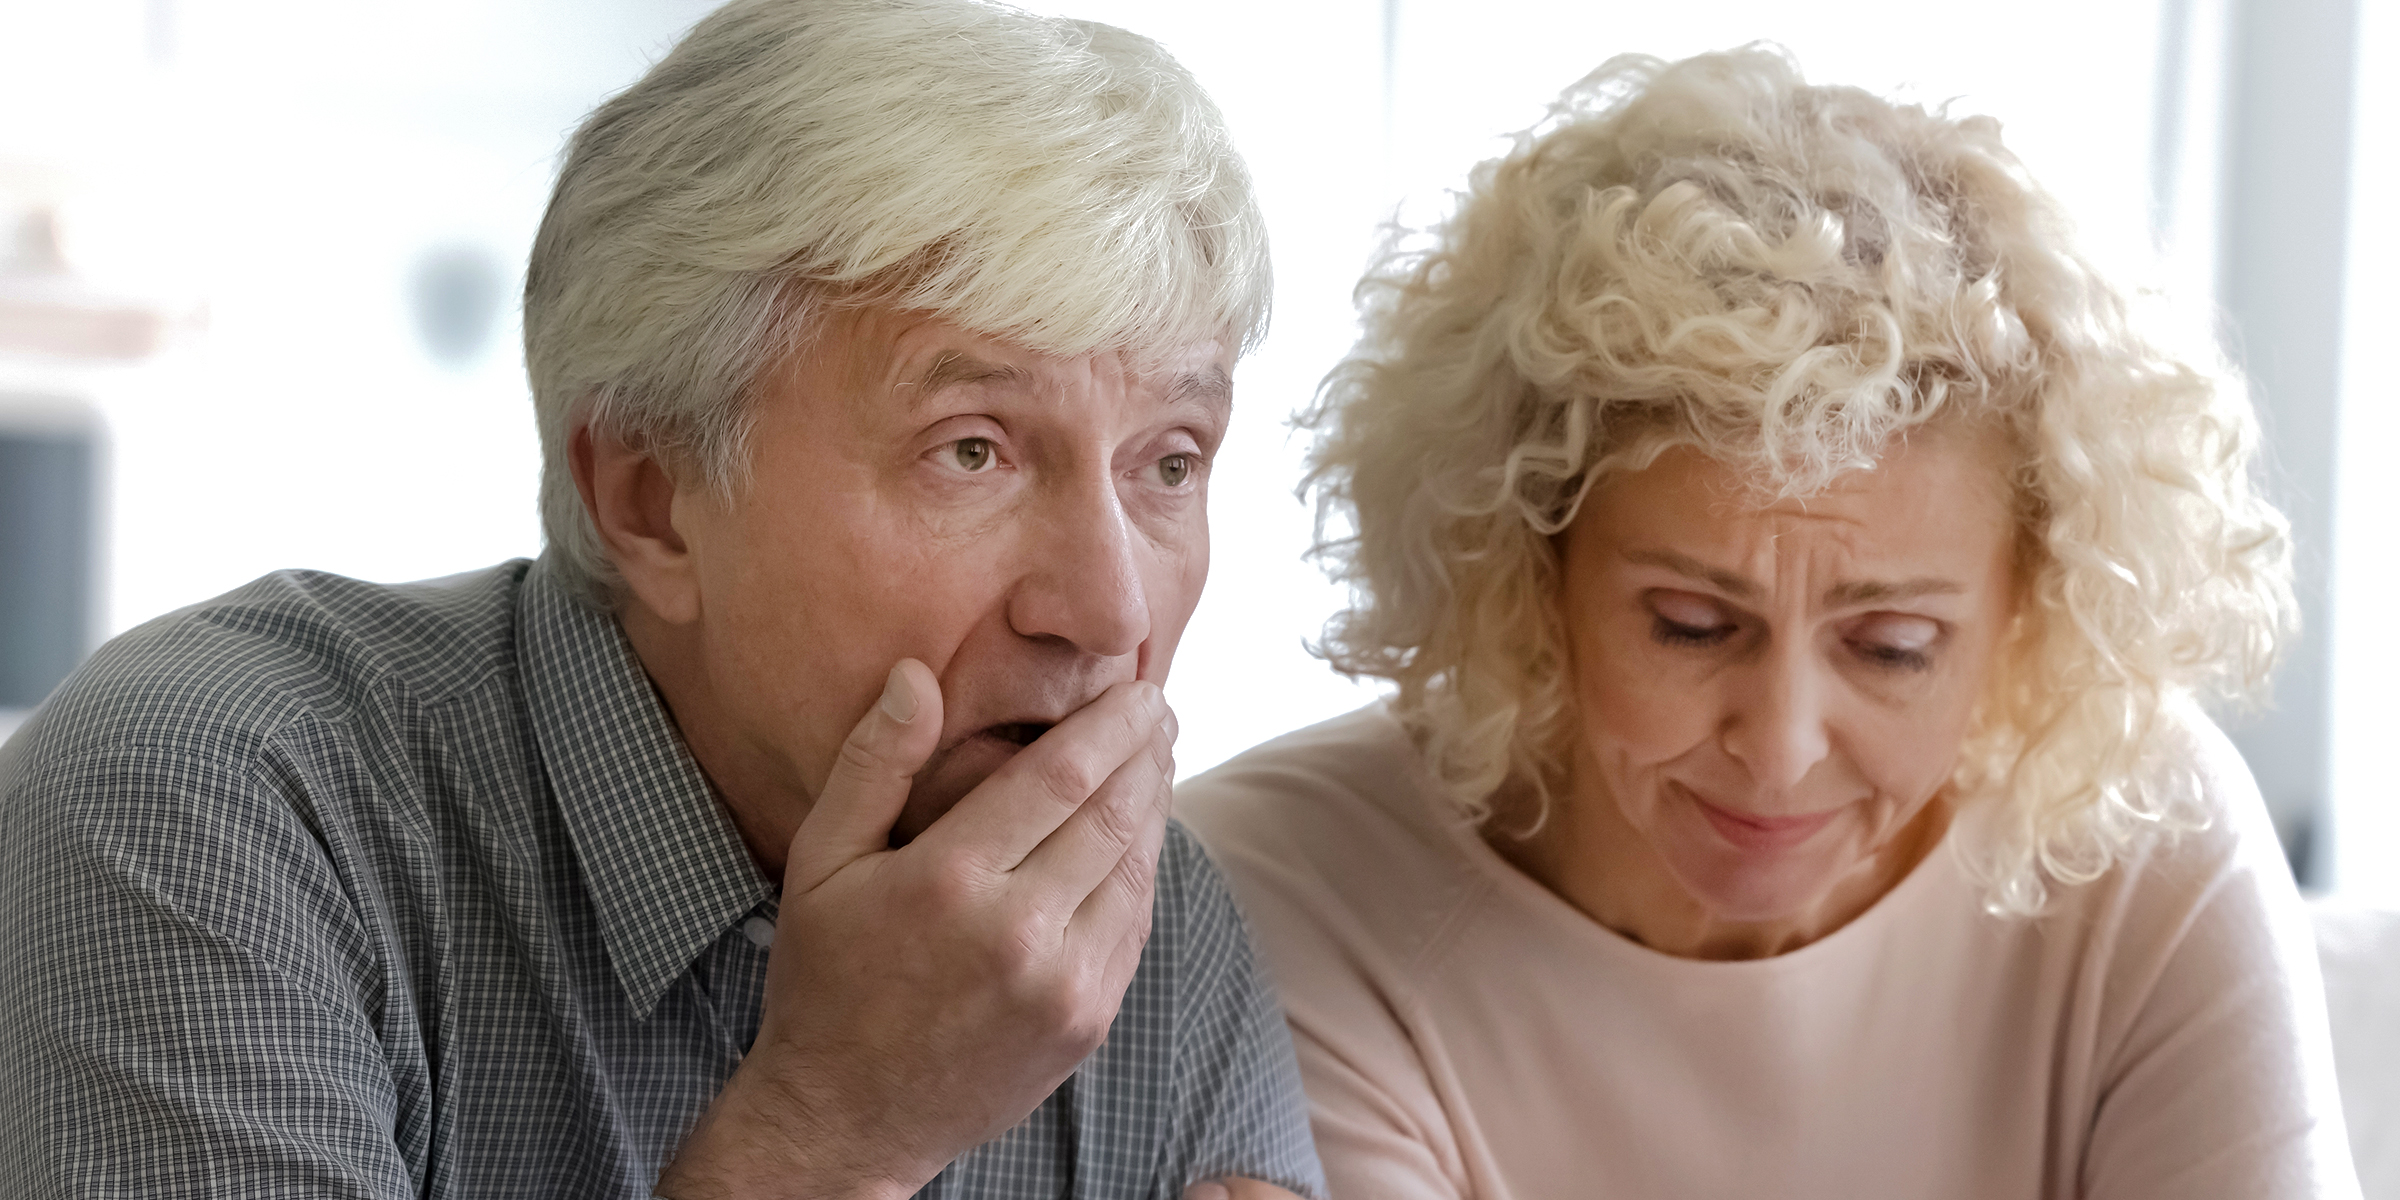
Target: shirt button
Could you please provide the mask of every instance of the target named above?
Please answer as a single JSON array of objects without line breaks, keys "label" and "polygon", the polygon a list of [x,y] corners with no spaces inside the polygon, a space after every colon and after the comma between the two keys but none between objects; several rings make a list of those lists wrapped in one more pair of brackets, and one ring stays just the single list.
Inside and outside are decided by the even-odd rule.
[{"label": "shirt button", "polygon": [[742,924],[741,928],[746,937],[758,948],[766,949],[772,946],[776,932],[776,924],[763,916],[754,915],[747,918]]}]

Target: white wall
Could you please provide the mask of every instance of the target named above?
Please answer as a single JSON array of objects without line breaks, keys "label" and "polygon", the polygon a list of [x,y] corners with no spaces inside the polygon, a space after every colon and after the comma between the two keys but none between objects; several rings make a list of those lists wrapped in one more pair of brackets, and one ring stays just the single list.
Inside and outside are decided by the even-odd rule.
[{"label": "white wall", "polygon": [[2400,195],[2400,72],[2400,1],[2368,0],[2360,11],[2358,91],[2353,127],[2352,191],[2342,393],[2335,478],[2332,602],[2331,756],[2333,887],[2357,901],[2400,908],[2400,774],[2390,755],[2400,726],[2400,543],[2400,484],[2390,462],[2400,443],[2400,382],[2383,356],[2389,331],[2400,327],[2400,296],[2392,286],[2400,276],[2400,224],[2389,216],[2393,198]]},{"label": "white wall", "polygon": [[2002,118],[2007,141],[2081,220],[2087,239],[2121,270],[2146,271],[2149,257],[2147,197],[2159,9],[2154,0],[2023,0],[2005,5],[1886,0],[1716,0],[1707,4],[1579,4],[1545,0],[1400,0],[1394,121],[1395,174],[1416,200],[1463,177],[1465,166],[1504,148],[1495,135],[1529,126],[1558,91],[1614,54],[1637,52],[1672,58],[1756,40],[1776,41],[1794,52],[1812,82],[1845,84]]}]

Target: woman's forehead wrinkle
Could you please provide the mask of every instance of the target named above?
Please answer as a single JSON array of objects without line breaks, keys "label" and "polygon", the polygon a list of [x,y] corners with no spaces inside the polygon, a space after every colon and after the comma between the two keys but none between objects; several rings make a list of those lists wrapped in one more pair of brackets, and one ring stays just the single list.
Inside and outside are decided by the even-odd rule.
[{"label": "woman's forehead wrinkle", "polygon": [[[1926,596],[1964,594],[1972,590],[1965,581],[1942,573],[1959,565],[1955,553],[1964,543],[1952,536],[1929,541],[1914,519],[1898,512],[1820,511],[1809,515],[1820,519],[1809,527],[1817,536],[1796,539],[1801,548],[1793,567],[1809,574],[1833,577],[1816,598],[1822,608],[1844,608],[1877,603],[1894,603]],[[1779,552],[1772,557],[1780,565],[1785,557],[1780,551],[1783,527],[1774,534]]]},{"label": "woman's forehead wrinkle", "polygon": [[[1756,600],[1776,590],[1781,577],[1793,570],[1806,575],[1841,572],[1859,551],[1847,537],[1796,539],[1799,559],[1786,563],[1784,528],[1771,529],[1755,546],[1757,567],[1766,573],[1763,581],[1672,550],[1644,548],[1624,550],[1620,556],[1628,562],[1660,567],[1702,582],[1735,599]],[[1819,593],[1821,607],[1841,608],[1878,603],[1894,603],[1925,596],[1965,594],[1972,589],[1959,580],[1937,575],[1915,575],[1902,579],[1838,577]],[[1847,524],[1858,525],[1864,522],[1845,518]]]}]

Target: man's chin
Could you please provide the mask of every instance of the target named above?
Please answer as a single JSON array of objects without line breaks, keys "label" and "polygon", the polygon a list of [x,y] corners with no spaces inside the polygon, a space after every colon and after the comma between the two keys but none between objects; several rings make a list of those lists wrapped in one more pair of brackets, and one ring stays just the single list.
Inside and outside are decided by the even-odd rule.
[{"label": "man's chin", "polygon": [[891,834],[892,846],[904,845],[922,833],[966,795],[1025,748],[1014,742],[988,734],[978,734],[937,753],[916,775],[909,796]]}]

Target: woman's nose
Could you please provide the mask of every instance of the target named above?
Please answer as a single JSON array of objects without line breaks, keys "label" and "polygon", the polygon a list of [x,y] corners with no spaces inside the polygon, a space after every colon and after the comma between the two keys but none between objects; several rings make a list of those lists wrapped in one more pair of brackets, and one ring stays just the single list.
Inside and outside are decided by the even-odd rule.
[{"label": "woman's nose", "polygon": [[1824,705],[1827,681],[1822,678],[1822,668],[1800,647],[1771,647],[1756,667],[1729,680],[1729,708],[1721,737],[1724,749],[1745,767],[1759,791],[1771,795],[1795,790],[1803,778],[1831,752]]}]

